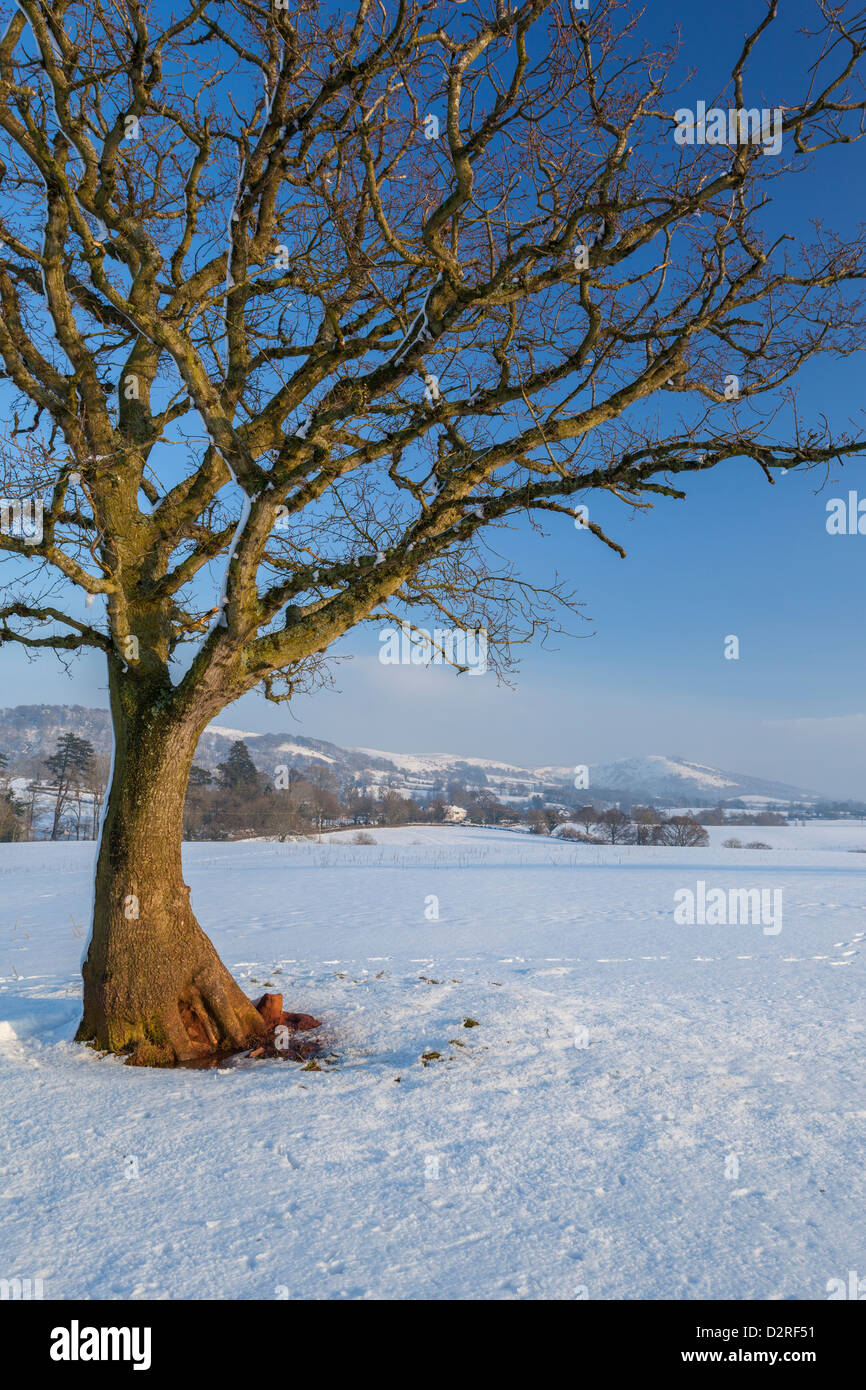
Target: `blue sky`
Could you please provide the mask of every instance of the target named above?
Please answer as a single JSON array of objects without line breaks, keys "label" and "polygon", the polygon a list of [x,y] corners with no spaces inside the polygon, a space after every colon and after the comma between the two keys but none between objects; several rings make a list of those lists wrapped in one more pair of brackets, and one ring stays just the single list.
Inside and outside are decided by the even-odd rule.
[{"label": "blue sky", "polygon": [[[285,729],[342,743],[405,751],[448,751],[538,765],[588,763],[652,752],[669,753],[866,800],[866,639],[862,614],[866,536],[829,536],[825,527],[827,501],[856,489],[866,498],[864,464],[852,459],[843,469],[783,477],[771,488],[756,465],[738,460],[686,481],[687,502],[660,499],[650,512],[634,514],[613,499],[591,504],[593,517],[629,552],[624,561],[563,519],[544,540],[523,527],[513,536],[511,553],[527,573],[549,575],[555,568],[578,593],[590,622],[576,624],[577,639],[562,636],[524,653],[514,690],[496,684],[494,675],[457,677],[446,669],[381,665],[376,628],[353,634],[338,650],[353,657],[336,671],[336,688],[278,708],[251,694],[226,711],[219,722],[250,730]],[[776,189],[772,220],[804,233],[817,209],[829,224],[849,233],[866,211],[866,143],[827,154],[813,172]],[[680,25],[686,59],[702,69],[676,104],[711,98],[721,89],[733,55],[762,4],[727,4],[711,25],[706,7],[654,4],[644,20],[656,38]],[[76,661],[71,680],[50,656],[34,661],[7,647],[1,654],[3,703],[107,703],[101,662],[88,654]],[[822,359],[801,377],[801,411],[808,420],[823,412],[838,429],[857,418],[863,431],[864,357]],[[760,63],[762,83],[751,99],[771,106],[800,85],[791,83],[804,51],[792,32],[816,13],[810,4],[790,4],[784,28],[763,47],[775,60]],[[731,633],[740,637],[740,660],[724,659],[724,638]]]}]

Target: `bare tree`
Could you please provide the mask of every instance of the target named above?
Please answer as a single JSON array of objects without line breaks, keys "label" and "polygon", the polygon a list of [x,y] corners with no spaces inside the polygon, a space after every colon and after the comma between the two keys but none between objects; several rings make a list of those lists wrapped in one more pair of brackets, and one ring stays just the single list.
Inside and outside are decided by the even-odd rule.
[{"label": "bare tree", "polygon": [[710,841],[707,833],[698,821],[691,816],[672,816],[663,823],[661,834],[663,843],[677,847],[692,846],[705,846]]},{"label": "bare tree", "polygon": [[[180,0],[173,18],[145,0],[17,0],[0,41],[3,202],[0,220],[0,352],[11,398],[1,457],[3,496],[45,506],[39,527],[2,526],[13,582],[0,607],[0,639],[68,656],[85,646],[105,653],[116,747],[101,842],[79,1039],[151,1064],[249,1044],[262,1022],[193,917],[179,852],[186,779],[201,731],[226,705],[259,685],[276,701],[327,675],[326,650],[353,625],[435,618],[464,633],[486,628],[492,665],[507,670],[511,650],[558,621],[559,584],[525,579],[499,554],[514,516],[575,523],[587,497],[612,494],[633,507],[681,494],[678,477],[748,456],[767,474],[864,450],[863,435],[800,425],[789,385],[815,354],[854,351],[863,316],[854,291],[866,265],[862,244],[811,226],[802,243],[766,236],[764,212],[777,180],[862,134],[864,21],[819,0],[800,91],[783,93],[785,154],[767,158],[760,140],[680,144],[668,84],[674,51],[643,51],[628,6],[599,0],[577,21],[563,0],[476,0],[441,19],[421,0],[363,0],[336,18],[309,0],[274,9],[251,0]],[[747,38],[730,77],[730,102],[745,113],[751,51],[772,39],[775,1]],[[677,426],[663,429],[650,405],[666,391],[690,407]],[[621,552],[589,515],[587,532]]]},{"label": "bare tree", "polygon": [[85,787],[91,797],[91,822],[89,830],[89,838],[97,839],[103,801],[108,787],[110,760],[106,755],[94,755],[87,769]]},{"label": "bare tree", "polygon": [[634,825],[634,839],[636,844],[643,845],[658,843],[661,837],[662,816],[653,806],[638,805],[631,808],[631,818]]},{"label": "bare tree", "polygon": [[600,814],[597,819],[596,826],[602,838],[613,844],[622,843],[630,838],[632,830],[632,824],[630,818],[619,808],[613,807]]}]

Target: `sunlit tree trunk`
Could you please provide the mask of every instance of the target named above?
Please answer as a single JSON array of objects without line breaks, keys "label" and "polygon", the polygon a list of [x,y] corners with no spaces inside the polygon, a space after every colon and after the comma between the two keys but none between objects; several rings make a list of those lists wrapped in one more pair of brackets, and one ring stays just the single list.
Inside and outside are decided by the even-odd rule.
[{"label": "sunlit tree trunk", "polygon": [[252,1044],[264,1032],[261,1016],[225,967],[193,914],[181,864],[183,806],[189,769],[201,729],[199,720],[163,716],[148,708],[124,708],[120,699],[114,699],[115,753],[97,861],[92,939],[84,966],[84,1011],[77,1038],[109,1051],[129,1053],[134,1064],[168,1065],[216,1052],[238,1050]]}]

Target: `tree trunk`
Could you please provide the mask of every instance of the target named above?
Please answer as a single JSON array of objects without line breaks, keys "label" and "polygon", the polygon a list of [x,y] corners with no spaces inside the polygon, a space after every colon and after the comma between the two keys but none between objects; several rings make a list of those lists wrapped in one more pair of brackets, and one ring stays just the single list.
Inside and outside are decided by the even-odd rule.
[{"label": "tree trunk", "polygon": [[50,839],[53,842],[57,840],[61,817],[65,804],[65,771],[60,776],[53,817]]},{"label": "tree trunk", "polygon": [[203,723],[159,715],[152,706],[129,715],[112,693],[116,747],[97,861],[92,935],[84,967],[84,1010],[76,1039],[114,1053],[126,1052],[134,1065],[167,1065],[251,1046],[266,1033],[261,1016],[227,970],[193,914],[181,864],[183,806],[190,765]]}]

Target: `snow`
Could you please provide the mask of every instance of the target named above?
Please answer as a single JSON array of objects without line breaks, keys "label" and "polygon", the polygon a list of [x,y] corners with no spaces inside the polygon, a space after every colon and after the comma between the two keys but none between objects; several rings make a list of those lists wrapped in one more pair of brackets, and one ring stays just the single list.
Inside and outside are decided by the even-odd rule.
[{"label": "snow", "polygon": [[[277,751],[294,754],[310,759],[314,759],[331,764],[335,763],[335,758],[299,744],[290,740],[285,740],[278,745]],[[259,732],[245,731],[215,724],[207,725],[206,733],[212,734],[234,740],[255,740],[264,736]]]},{"label": "snow", "polygon": [[[45,1298],[415,1299],[826,1298],[827,1281],[866,1268],[863,1057],[866,906],[866,826],[809,822],[808,826],[713,828],[708,849],[600,847],[463,827],[374,828],[375,845],[353,845],[351,831],[314,843],[187,844],[185,870],[198,916],[249,995],[280,989],[288,1008],[316,1012],[335,1062],[316,1073],[293,1063],[243,1062],[211,1071],[130,1069],[71,1043],[80,1007],[79,946],[89,899],[92,843],[0,845],[0,1078],[6,1123],[0,1141],[0,1273],[45,1280]],[[782,889],[785,925],[777,937],[756,926],[675,926],[673,893],[700,880],[714,886]],[[773,843],[773,851],[724,850],[716,840],[731,835]]]},{"label": "snow", "polygon": [[242,740],[260,737],[260,734],[256,732],[239,730],[215,724],[211,724],[207,726],[206,732],[208,733],[226,737],[235,740]]},{"label": "snow", "polygon": [[[593,782],[608,787],[656,786],[665,787],[672,780],[688,779],[699,783],[702,789],[709,791],[735,787],[737,782],[729,775],[706,765],[674,759],[662,755],[651,754],[630,758],[623,758],[607,764],[592,764]],[[560,766],[549,766],[535,769],[536,775],[570,779],[572,769]]]},{"label": "snow", "polygon": [[334,764],[336,760],[333,757],[290,741],[284,741],[279,744],[278,751],[298,755],[310,759],[315,759],[328,764]]},{"label": "snow", "polygon": [[511,764],[475,757],[456,754],[403,754],[368,748],[358,748],[350,750],[370,757],[388,760],[402,770],[414,772],[428,772],[452,769],[459,764],[516,774],[527,775],[525,770]]},{"label": "snow", "polygon": [[852,853],[866,853],[866,823],[850,820],[838,821],[808,820],[802,824],[789,824],[781,826],[739,825],[712,826],[705,827],[711,846],[721,846],[726,839],[740,839],[744,845],[749,841],[759,841],[770,845],[771,849],[781,852],[786,858],[794,852],[798,857],[805,850],[834,850]]},{"label": "snow", "polygon": [[419,339],[429,338],[428,303],[433,292],[443,279],[440,271],[435,280],[426,293],[420,310],[413,318],[408,332],[391,360],[393,365],[399,365],[403,358]]},{"label": "snow", "polygon": [[[734,781],[723,773],[704,765],[685,762],[658,755],[648,755],[640,758],[618,760],[611,764],[597,766],[593,769],[597,780],[604,785],[617,786],[632,783],[639,777],[646,777],[649,785],[655,785],[660,778],[664,783],[672,778],[693,780],[706,790],[730,788],[736,785]],[[608,783],[607,778],[615,779]]]},{"label": "snow", "polygon": [[727,798],[748,796],[751,800],[785,799],[806,800],[815,799],[816,793],[742,774],[729,772],[680,758],[653,754],[644,756],[620,759],[612,763],[591,765],[591,785],[624,790],[636,789],[647,790],[656,795],[667,795],[677,786],[686,797],[690,791],[709,796]]}]

